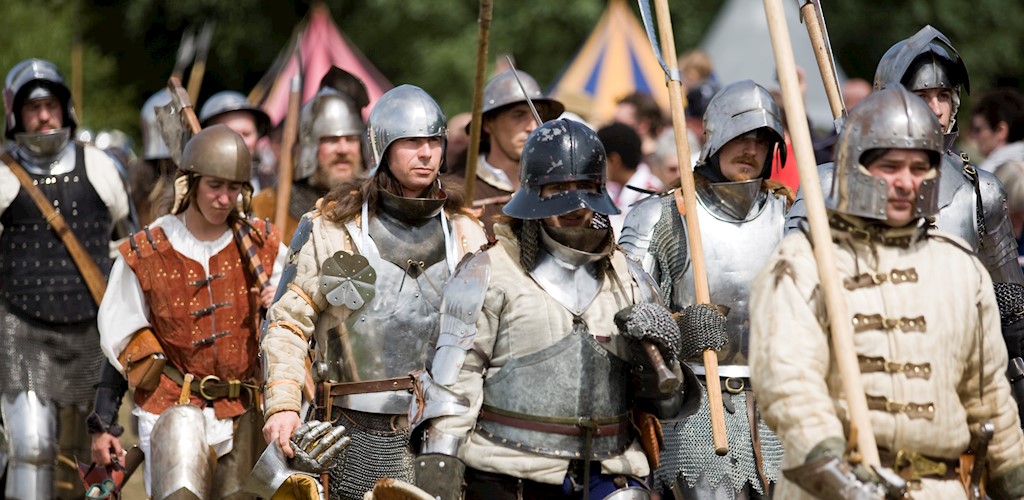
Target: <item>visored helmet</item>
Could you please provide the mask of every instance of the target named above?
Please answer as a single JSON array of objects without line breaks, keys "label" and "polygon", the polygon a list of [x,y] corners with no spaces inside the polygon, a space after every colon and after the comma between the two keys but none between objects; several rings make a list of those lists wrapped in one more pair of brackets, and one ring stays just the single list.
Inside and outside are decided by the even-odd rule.
[{"label": "visored helmet", "polygon": [[367,127],[367,133],[373,164],[374,171],[386,162],[386,153],[388,148],[395,140],[413,137],[440,137],[442,141],[442,159],[446,151],[447,143],[446,117],[440,107],[432,97],[420,88],[412,85],[401,85],[385,93],[376,103],[370,114]]},{"label": "visored helmet", "polygon": [[158,122],[155,109],[171,103],[171,96],[167,88],[162,88],[146,100],[142,107],[140,114],[140,126],[142,138],[142,157],[146,160],[155,160],[172,158],[170,152],[162,136]]},{"label": "visored helmet", "polygon": [[886,181],[869,173],[863,161],[865,153],[874,150],[897,149],[914,149],[927,151],[934,173],[922,182],[915,203],[915,212],[918,218],[938,213],[938,169],[943,150],[943,134],[938,120],[925,102],[897,83],[869,95],[852,109],[837,139],[835,169],[832,189],[826,200],[827,208],[841,213],[869,219],[885,220],[887,216],[888,185]]},{"label": "visored helmet", "polygon": [[361,115],[354,102],[349,97],[329,88],[320,90],[316,96],[304,105],[301,114],[299,137],[300,145],[300,155],[294,177],[301,180],[312,175],[317,169],[317,154],[321,139],[327,137],[350,136],[354,135],[362,137],[365,130]]},{"label": "visored helmet", "polygon": [[251,113],[255,121],[257,133],[261,136],[266,135],[270,128],[270,118],[262,109],[254,105],[242,94],[235,91],[225,90],[210,96],[203,105],[197,117],[202,127],[207,127],[214,118],[231,112],[240,111]]},{"label": "visored helmet", "polygon": [[[704,115],[704,131],[705,139],[697,164],[703,165],[731,140],[758,129],[767,128],[778,146],[781,163],[785,164],[786,150],[780,111],[776,102],[767,90],[750,80],[743,80],[729,85],[720,90],[711,100]],[[774,155],[768,154],[760,177],[768,177]]]},{"label": "visored helmet", "polygon": [[873,86],[876,90],[884,88],[892,84],[899,83],[911,91],[935,88],[944,88],[958,92],[961,88],[969,94],[969,77],[965,64],[947,37],[934,27],[927,25],[910,38],[898,42],[888,49],[880,60],[876,70]]},{"label": "visored helmet", "polygon": [[[521,187],[503,209],[505,214],[518,219],[531,220],[561,215],[582,208],[588,208],[598,213],[608,215],[620,213],[607,193],[605,184],[606,152],[596,133],[581,123],[566,118],[546,122],[532,132],[525,143],[520,164]],[[544,185],[585,180],[596,185],[596,190],[576,189],[562,192],[546,197],[541,194]]]},{"label": "visored helmet", "polygon": [[31,98],[43,97],[49,95],[56,96],[62,105],[63,117],[63,127],[68,129],[68,134],[72,134],[77,126],[76,118],[70,92],[62,75],[53,63],[45,60],[32,58],[20,62],[9,71],[5,80],[4,99],[6,114],[6,138],[14,139],[14,134],[24,131],[20,115],[23,104]]}]

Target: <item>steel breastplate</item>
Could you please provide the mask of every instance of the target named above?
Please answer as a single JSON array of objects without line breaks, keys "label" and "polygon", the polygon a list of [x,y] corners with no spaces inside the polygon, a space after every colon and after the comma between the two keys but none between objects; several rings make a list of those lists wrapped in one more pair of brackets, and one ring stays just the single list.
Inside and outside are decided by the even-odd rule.
[{"label": "steel breastplate", "polygon": [[962,168],[963,162],[958,158],[947,154],[942,157],[939,185],[939,212],[935,218],[935,226],[940,230],[962,238],[970,244],[972,249],[977,250],[979,246],[977,226],[977,206],[974,187],[964,174]]},{"label": "steel breastplate", "polygon": [[[629,412],[630,374],[628,364],[601,347],[582,324],[578,322],[573,331],[555,343],[541,350],[509,360],[496,375],[485,380],[483,390],[483,404],[498,411],[526,416],[529,420],[558,419],[576,419],[580,421],[623,417]],[[585,435],[574,436],[530,430],[481,418],[477,425],[493,442],[515,449],[525,449],[542,455],[566,458],[580,458],[586,449]],[[590,445],[591,458],[600,460],[621,452],[632,442],[629,432],[604,436],[594,436]]]},{"label": "steel breastplate", "polygon": [[[703,243],[707,277],[710,284],[710,299],[712,303],[728,306],[730,310],[727,316],[726,329],[729,341],[718,354],[720,365],[747,365],[750,328],[748,303],[751,283],[764,266],[784,236],[786,201],[782,196],[766,196],[759,208],[755,207],[744,221],[724,218],[719,212],[708,210],[709,201],[698,195],[697,212]],[[671,309],[677,311],[696,302],[692,264],[688,262],[683,276],[674,283]],[[702,364],[701,359],[689,360],[694,364]]]},{"label": "steel breastplate", "polygon": [[607,253],[591,253],[573,249],[554,240],[544,229],[539,230],[540,243],[534,267],[530,274],[537,284],[554,299],[576,316],[581,316],[597,296],[601,289],[604,277],[601,271],[600,261],[606,257]]}]

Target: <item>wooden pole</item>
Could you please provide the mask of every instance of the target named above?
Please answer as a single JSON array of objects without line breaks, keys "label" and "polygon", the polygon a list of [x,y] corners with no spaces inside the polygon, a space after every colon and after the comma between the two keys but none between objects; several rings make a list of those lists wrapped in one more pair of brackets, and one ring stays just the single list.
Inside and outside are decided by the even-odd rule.
[{"label": "wooden pole", "polygon": [[[84,118],[84,61],[83,54],[81,25],[75,25],[71,49],[71,67],[72,99],[75,105],[75,111],[79,125],[83,124]],[[76,17],[81,14],[81,2],[75,2]]]},{"label": "wooden pole", "polygon": [[291,79],[288,110],[285,118],[277,182],[274,222],[279,235],[283,237],[288,218],[288,210],[293,177],[294,156],[293,151],[297,138],[298,125],[302,95],[300,74],[296,74]]},{"label": "wooden pole", "polygon": [[830,47],[824,31],[824,27],[820,21],[822,19],[818,14],[817,10],[821,6],[815,1],[808,0],[800,9],[801,16],[807,30],[822,80],[834,119],[838,119],[844,115],[846,110],[834,64]]},{"label": "wooden pole", "polygon": [[489,30],[492,17],[492,0],[480,0],[478,24],[479,24],[475,79],[469,140],[466,163],[465,178],[465,190],[467,202],[472,203],[474,199],[477,168],[482,127],[483,92],[485,80],[489,39]]},{"label": "wooden pole", "polygon": [[[710,304],[710,294],[704,257],[702,239],[697,214],[694,180],[686,131],[682,85],[678,78],[669,78],[667,85],[670,99],[673,129],[680,166],[681,197],[684,208],[690,258],[693,267],[696,302],[703,304]],[[724,419],[721,384],[718,372],[718,359],[716,351],[708,349],[703,354],[706,384],[715,450],[718,455],[728,454],[728,444]],[[656,0],[655,5],[660,43],[669,75],[678,75],[677,59],[669,9],[667,0]]]},{"label": "wooden pole", "polygon": [[858,362],[849,321],[849,317],[836,268],[834,249],[813,151],[803,100],[800,92],[792,46],[781,0],[764,0],[764,4],[786,112],[791,140],[794,148],[811,230],[811,239],[830,324],[833,354],[839,371],[847,401],[851,435],[856,435],[857,446],[865,466],[880,465],[876,441],[871,425]]}]

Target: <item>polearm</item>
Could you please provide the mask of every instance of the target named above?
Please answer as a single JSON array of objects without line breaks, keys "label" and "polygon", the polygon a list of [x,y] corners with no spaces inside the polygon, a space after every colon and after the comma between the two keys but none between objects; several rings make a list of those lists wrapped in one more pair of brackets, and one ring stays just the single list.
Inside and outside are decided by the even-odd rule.
[{"label": "polearm", "polygon": [[202,82],[204,77],[207,58],[214,25],[208,20],[203,26],[200,32],[196,46],[196,54],[190,74],[187,90],[189,96],[192,102],[197,102]]},{"label": "polearm", "polygon": [[[787,123],[794,148],[810,226],[811,240],[830,325],[832,348],[847,401],[851,437],[856,436],[857,444],[863,463],[867,466],[878,466],[880,462],[875,437],[872,429],[855,348],[848,320],[849,316],[836,270],[834,250],[822,192],[815,162],[808,124],[805,119],[791,119]],[[795,61],[781,0],[763,0],[786,113],[790,117],[805,117],[806,113],[799,88]]]},{"label": "polearm", "polygon": [[469,147],[467,153],[465,176],[465,192],[466,200],[471,203],[474,199],[477,167],[482,126],[483,93],[487,63],[489,36],[489,29],[492,17],[492,0],[480,0],[478,24],[478,41],[475,78],[469,141]]},{"label": "polearm", "polygon": [[[655,0],[659,36],[661,40],[660,46],[654,34],[651,18],[650,0],[638,0],[642,18],[654,52],[666,74],[677,154],[680,161],[680,188],[684,207],[689,251],[693,269],[696,301],[702,304],[710,304],[710,293],[696,208],[695,187],[686,130],[681,79],[677,65],[674,37],[667,0]],[[716,455],[728,454],[728,444],[725,425],[721,387],[718,371],[718,359],[716,351],[710,349],[703,351],[703,358],[713,438]]]},{"label": "polearm", "polygon": [[296,141],[301,102],[302,98],[301,76],[299,71],[291,78],[288,108],[284,122],[280,160],[277,179],[274,223],[279,234],[283,239],[287,222],[294,166],[294,158],[293,151]]},{"label": "polearm", "polygon": [[838,132],[843,118],[847,111],[838,80],[838,75],[823,13],[821,9],[820,0],[796,0],[802,3],[800,10],[801,17],[806,27],[822,80],[823,84]]}]

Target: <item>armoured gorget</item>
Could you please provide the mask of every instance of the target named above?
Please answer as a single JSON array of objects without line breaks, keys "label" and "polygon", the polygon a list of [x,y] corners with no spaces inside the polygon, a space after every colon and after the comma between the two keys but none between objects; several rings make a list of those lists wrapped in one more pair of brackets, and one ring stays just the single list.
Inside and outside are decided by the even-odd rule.
[{"label": "armoured gorget", "polygon": [[23,167],[33,175],[59,175],[67,173],[74,169],[76,162],[76,149],[72,142],[68,140],[69,129],[61,129],[53,132],[31,134],[27,133],[16,134],[16,145],[12,149],[12,154]]},{"label": "armoured gorget", "polygon": [[381,191],[380,208],[376,216],[370,220],[369,233],[376,245],[382,258],[404,269],[413,277],[417,277],[424,270],[445,259],[445,235],[438,216],[443,208],[446,198],[428,199],[399,197],[386,191]]},{"label": "armoured gorget", "polygon": [[[576,316],[581,316],[597,296],[602,286],[604,276],[601,261],[608,257],[611,247],[608,243],[608,231],[585,228],[576,229],[562,228],[550,228],[543,226],[539,233],[540,243],[533,269],[530,273],[533,279],[553,298]],[[602,249],[596,253],[579,250],[573,247],[596,247],[605,242]],[[556,238],[566,242],[575,241],[571,246],[559,242]]]},{"label": "armoured gorget", "polygon": [[762,179],[757,178],[744,181],[712,183],[702,180],[696,182],[698,198],[707,208],[711,212],[717,214],[718,216],[739,221],[748,220],[757,216],[757,212],[763,204],[766,194],[762,186]]}]

